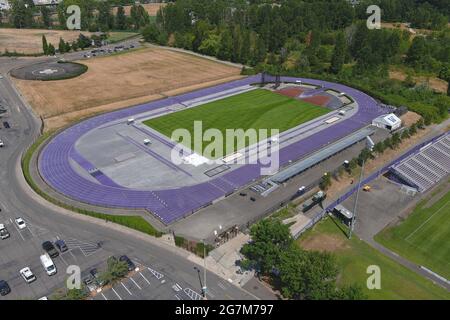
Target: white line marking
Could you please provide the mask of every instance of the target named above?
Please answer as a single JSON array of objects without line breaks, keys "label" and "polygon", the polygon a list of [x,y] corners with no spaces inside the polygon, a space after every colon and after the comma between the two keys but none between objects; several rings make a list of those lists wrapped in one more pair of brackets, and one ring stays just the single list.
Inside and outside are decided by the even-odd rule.
[{"label": "white line marking", "polygon": [[120,283],[125,290],[131,295],[132,295],[131,291],[121,282]]},{"label": "white line marking", "polygon": [[175,296],[177,299],[178,300],[182,300],[180,298],[176,293]]},{"label": "white line marking", "polygon": [[104,299],[104,300],[108,300],[104,294],[102,292],[101,294]]},{"label": "white line marking", "polygon": [[439,212],[445,207],[446,207],[450,200],[445,203],[445,204],[425,221],[415,230],[409,235],[404,239],[407,240],[420,229],[431,219]]},{"label": "white line marking", "polygon": [[73,253],[71,252],[72,250],[67,251],[69,252],[72,257],[76,260],[77,260]]},{"label": "white line marking", "polygon": [[141,273],[139,273],[146,282],[150,285],[150,281]]},{"label": "white line marking", "polygon": [[226,290],[225,286],[220,282],[217,283],[220,288],[224,290]]},{"label": "white line marking", "polygon": [[28,225],[27,228],[33,237],[35,237],[34,233],[32,232],[30,227]]},{"label": "white line marking", "polygon": [[138,285],[134,279],[130,277],[130,280],[141,290],[143,289]]},{"label": "white line marking", "polygon": [[118,293],[116,292],[114,288],[111,288],[112,290],[117,296],[121,301],[122,299]]},{"label": "white line marking", "polygon": [[11,218],[10,220],[12,224],[13,224],[15,229],[16,229],[23,241],[25,241],[25,239],[21,233],[20,231],[15,224],[15,222],[14,224]]},{"label": "white line marking", "polygon": [[67,265],[68,266],[69,265],[63,257],[61,253],[60,256],[61,260],[62,258],[63,263]]}]

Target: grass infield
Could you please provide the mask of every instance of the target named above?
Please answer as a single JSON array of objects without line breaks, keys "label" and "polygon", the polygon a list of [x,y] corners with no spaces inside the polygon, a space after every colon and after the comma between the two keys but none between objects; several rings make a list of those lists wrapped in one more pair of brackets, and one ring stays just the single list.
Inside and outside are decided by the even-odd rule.
[{"label": "grass infield", "polygon": [[[328,113],[330,109],[314,105],[262,89],[257,89],[208,103],[188,109],[145,121],[144,124],[156,130],[170,138],[175,129],[187,129],[191,135],[191,144],[184,141],[178,141],[200,154],[211,142],[204,141],[201,147],[194,147],[194,121],[202,121],[203,132],[208,129],[215,128],[219,130],[225,138],[225,129],[241,129],[245,130],[252,129],[278,129],[280,133],[294,127]],[[234,150],[230,152],[224,151],[224,156],[238,150],[236,140],[228,141],[223,141],[223,150]],[[245,147],[249,146],[249,142],[246,138]],[[258,136],[258,141],[265,137]]]}]

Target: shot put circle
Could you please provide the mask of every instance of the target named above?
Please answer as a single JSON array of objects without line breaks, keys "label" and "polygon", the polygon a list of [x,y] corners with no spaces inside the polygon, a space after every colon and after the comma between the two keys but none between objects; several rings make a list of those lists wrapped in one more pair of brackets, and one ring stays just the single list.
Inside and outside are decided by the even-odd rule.
[{"label": "shot put circle", "polygon": [[86,66],[78,63],[66,62],[49,62],[47,63],[40,63],[32,65],[19,68],[11,71],[11,75],[16,78],[26,80],[40,80],[44,81],[49,80],[59,80],[71,78],[78,76],[85,72],[88,68]]}]

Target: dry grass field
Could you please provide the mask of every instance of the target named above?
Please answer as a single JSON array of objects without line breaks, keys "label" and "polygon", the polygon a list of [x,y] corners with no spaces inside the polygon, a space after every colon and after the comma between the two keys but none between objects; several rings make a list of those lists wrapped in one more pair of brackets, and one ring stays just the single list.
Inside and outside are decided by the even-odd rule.
[{"label": "dry grass field", "polygon": [[45,119],[47,130],[63,126],[73,121],[96,113],[108,111],[157,99],[240,78],[240,69],[238,68],[186,54],[158,48],[147,48],[111,56],[102,57],[81,61],[89,67],[87,72],[76,78],[57,81],[31,81],[14,79],[17,86],[37,113]]},{"label": "dry grass field", "polygon": [[[46,36],[48,42],[51,43],[57,47],[61,36],[66,41],[72,41],[78,38],[80,31],[51,30],[37,29],[16,29],[0,28],[0,51],[3,52],[7,49],[11,52],[15,51],[19,53],[34,54],[42,53],[42,35]],[[83,34],[87,35],[91,34],[88,32],[83,32]]]}]

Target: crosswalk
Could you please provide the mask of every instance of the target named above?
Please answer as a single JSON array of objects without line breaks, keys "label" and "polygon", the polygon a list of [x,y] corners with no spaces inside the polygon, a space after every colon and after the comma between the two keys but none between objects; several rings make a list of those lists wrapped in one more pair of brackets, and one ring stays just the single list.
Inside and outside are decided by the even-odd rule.
[{"label": "crosswalk", "polygon": [[66,238],[64,240],[66,244],[69,248],[79,248],[83,254],[87,257],[93,254],[98,251],[102,247],[97,243],[95,243],[86,241],[82,241],[74,238]]}]

